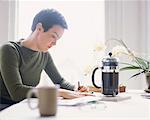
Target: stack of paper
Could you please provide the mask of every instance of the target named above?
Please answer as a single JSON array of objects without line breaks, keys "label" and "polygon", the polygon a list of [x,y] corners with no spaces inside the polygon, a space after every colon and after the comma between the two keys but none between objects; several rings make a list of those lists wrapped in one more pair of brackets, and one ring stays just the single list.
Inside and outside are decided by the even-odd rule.
[{"label": "stack of paper", "polygon": [[150,93],[145,93],[141,94],[141,96],[146,98],[150,99]]},{"label": "stack of paper", "polygon": [[83,104],[92,103],[93,101],[93,103],[98,101],[101,100],[101,97],[89,96],[85,96],[83,97],[77,98],[69,100],[70,99],[62,99],[58,100],[58,105],[65,106],[74,106]]},{"label": "stack of paper", "polygon": [[120,93],[114,97],[115,96],[109,96],[101,94],[98,94],[94,93],[97,97],[101,97],[101,101],[111,101],[116,102],[126,100],[131,98],[131,96],[125,93]]},{"label": "stack of paper", "polygon": [[128,95],[118,95],[114,97],[112,96],[103,96],[101,100],[104,101],[111,101],[116,102],[129,99],[132,97]]}]

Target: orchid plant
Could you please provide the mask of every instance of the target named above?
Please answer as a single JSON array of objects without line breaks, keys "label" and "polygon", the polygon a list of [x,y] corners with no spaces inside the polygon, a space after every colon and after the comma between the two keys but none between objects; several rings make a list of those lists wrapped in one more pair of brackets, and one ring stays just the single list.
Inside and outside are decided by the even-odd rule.
[{"label": "orchid plant", "polygon": [[150,72],[150,61],[147,60],[141,57],[139,57],[133,52],[129,49],[123,40],[117,39],[112,39],[110,40],[114,40],[118,42],[119,44],[120,42],[120,46],[117,46],[112,49],[112,52],[113,56],[119,56],[123,54],[128,56],[132,61],[132,63],[126,63],[128,62],[120,63],[125,65],[125,66],[119,69],[122,71],[125,70],[139,70],[136,74],[132,75],[131,78],[139,75],[143,73],[145,73]]}]

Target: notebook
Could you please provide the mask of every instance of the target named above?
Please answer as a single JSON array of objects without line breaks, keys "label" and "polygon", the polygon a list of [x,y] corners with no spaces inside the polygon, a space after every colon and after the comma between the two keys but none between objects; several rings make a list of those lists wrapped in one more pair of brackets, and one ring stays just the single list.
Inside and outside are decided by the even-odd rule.
[{"label": "notebook", "polygon": [[82,97],[73,99],[69,100],[71,99],[59,99],[58,101],[58,105],[63,106],[75,106],[83,104],[92,103],[94,103],[101,100],[101,97],[89,96],[86,96]]}]

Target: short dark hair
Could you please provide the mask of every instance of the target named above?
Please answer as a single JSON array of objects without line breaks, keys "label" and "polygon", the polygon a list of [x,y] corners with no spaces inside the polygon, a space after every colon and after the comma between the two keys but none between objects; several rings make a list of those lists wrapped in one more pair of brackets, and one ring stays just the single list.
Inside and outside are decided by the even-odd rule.
[{"label": "short dark hair", "polygon": [[44,32],[48,31],[52,26],[53,28],[53,25],[59,25],[65,29],[68,29],[68,27],[65,19],[63,15],[56,10],[54,9],[45,9],[43,10],[42,10],[38,13],[36,14],[33,20],[32,26],[31,28],[32,32],[36,29],[36,25],[39,23],[42,23],[42,27],[44,28]]}]

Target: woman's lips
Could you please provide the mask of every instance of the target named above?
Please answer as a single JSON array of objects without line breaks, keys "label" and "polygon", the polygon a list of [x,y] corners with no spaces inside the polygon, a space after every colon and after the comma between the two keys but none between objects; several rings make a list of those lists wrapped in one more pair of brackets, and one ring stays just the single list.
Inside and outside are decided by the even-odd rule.
[{"label": "woman's lips", "polygon": [[53,46],[49,45],[48,44],[48,48],[51,48]]}]

